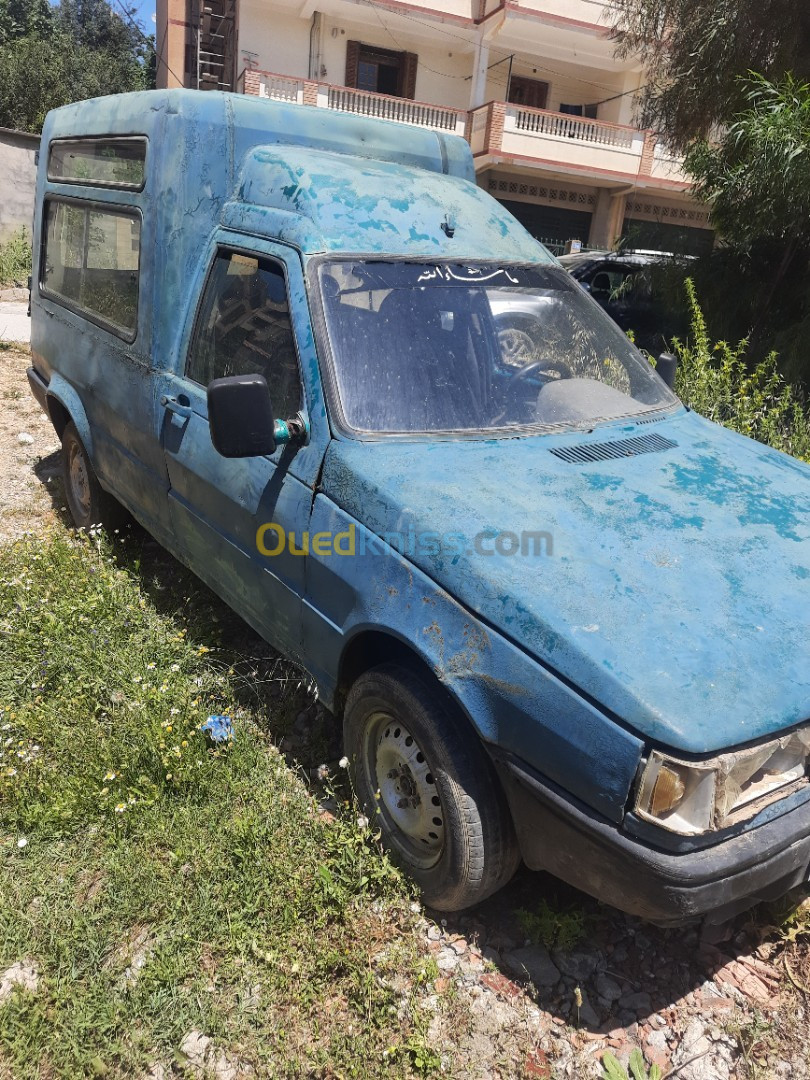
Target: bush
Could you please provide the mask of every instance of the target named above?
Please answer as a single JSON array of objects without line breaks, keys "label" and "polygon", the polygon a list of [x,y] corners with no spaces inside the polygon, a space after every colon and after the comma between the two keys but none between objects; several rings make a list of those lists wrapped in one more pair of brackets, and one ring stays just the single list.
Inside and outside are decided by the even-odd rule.
[{"label": "bush", "polygon": [[32,269],[32,244],[24,227],[15,232],[4,243],[0,244],[0,287],[18,286],[22,287],[26,286]]},{"label": "bush", "polygon": [[692,279],[687,279],[685,284],[691,316],[690,340],[673,339],[673,347],[679,361],[676,382],[676,390],[684,404],[706,417],[765,444],[810,462],[810,413],[801,393],[781,376],[777,368],[777,353],[771,353],[751,370],[746,362],[748,342],[745,338],[734,347],[724,341],[711,343]]}]

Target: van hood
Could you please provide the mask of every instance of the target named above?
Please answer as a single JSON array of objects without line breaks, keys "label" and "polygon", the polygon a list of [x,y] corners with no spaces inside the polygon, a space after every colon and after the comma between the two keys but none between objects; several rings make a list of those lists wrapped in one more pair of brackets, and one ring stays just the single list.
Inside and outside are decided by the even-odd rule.
[{"label": "van hood", "polygon": [[[810,467],[683,410],[654,424],[615,423],[590,433],[486,440],[446,439],[419,442],[394,439],[371,442],[333,441],[327,456],[322,484],[326,494],[375,535],[399,534],[398,549],[458,601],[624,723],[652,741],[686,753],[709,753],[770,735],[810,717]],[[531,530],[549,535],[538,541],[541,552],[509,555],[495,551],[494,533],[524,535]],[[580,460],[612,453],[609,443],[640,438],[635,457]],[[500,551],[506,552],[516,541],[503,537]]]}]

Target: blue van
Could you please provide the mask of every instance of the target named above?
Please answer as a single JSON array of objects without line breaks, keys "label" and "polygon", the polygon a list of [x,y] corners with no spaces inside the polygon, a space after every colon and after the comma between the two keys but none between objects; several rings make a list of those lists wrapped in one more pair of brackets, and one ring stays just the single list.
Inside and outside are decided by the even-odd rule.
[{"label": "blue van", "polygon": [[478,902],[507,881],[521,859],[625,910],[666,925],[708,913],[716,920],[806,880],[810,856],[810,468],[709,422],[684,408],[667,383],[577,284],[501,205],[476,186],[470,149],[459,137],[236,95],[172,90],[85,101],[50,113],[44,127],[38,177],[30,386],[62,439],[67,497],[77,527],[114,522],[123,507],[278,649],[308,669],[325,704],[341,716],[358,797],[434,908],[454,911]]}]

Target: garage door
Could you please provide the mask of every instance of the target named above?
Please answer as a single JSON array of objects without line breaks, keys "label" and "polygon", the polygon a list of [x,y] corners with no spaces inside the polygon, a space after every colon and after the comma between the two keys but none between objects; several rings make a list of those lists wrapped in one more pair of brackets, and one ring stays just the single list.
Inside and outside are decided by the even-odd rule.
[{"label": "garage door", "polygon": [[624,220],[623,238],[627,247],[636,249],[673,252],[679,254],[700,256],[711,252],[714,244],[714,234],[712,230],[630,218]]},{"label": "garage door", "polygon": [[[555,249],[562,249],[568,240],[577,239],[587,245],[592,217],[590,212],[550,206],[506,200],[499,200],[524,226],[535,238]],[[555,254],[561,254],[562,250],[555,250]]]}]

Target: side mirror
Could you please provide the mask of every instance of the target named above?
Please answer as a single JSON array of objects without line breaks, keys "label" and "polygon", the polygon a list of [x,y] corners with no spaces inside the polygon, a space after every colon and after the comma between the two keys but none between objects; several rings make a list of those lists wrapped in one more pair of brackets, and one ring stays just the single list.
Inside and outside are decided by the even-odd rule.
[{"label": "side mirror", "polygon": [[212,442],[216,450],[225,458],[245,458],[272,454],[276,448],[273,413],[269,391],[265,378],[261,374],[225,377],[213,380],[207,388],[207,396],[209,423]]},{"label": "side mirror", "polygon": [[664,352],[659,355],[656,364],[656,371],[670,389],[674,390],[676,374],[678,362],[677,356],[668,352]]}]

